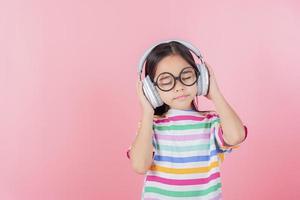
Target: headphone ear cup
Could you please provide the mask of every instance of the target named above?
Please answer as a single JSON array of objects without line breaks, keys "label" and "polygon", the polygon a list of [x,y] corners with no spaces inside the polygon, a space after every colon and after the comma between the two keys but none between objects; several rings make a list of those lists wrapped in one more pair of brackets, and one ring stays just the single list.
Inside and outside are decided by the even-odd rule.
[{"label": "headphone ear cup", "polygon": [[147,75],[143,81],[142,79],[143,85],[143,90],[145,95],[149,102],[152,106],[155,110],[155,108],[163,105],[164,104],[158,93],[158,92],[155,88],[149,76]]},{"label": "headphone ear cup", "polygon": [[204,63],[198,64],[198,63],[196,64],[199,72],[198,83],[198,90],[197,95],[200,96],[202,95],[205,96],[208,94],[209,88],[209,73],[207,68]]}]

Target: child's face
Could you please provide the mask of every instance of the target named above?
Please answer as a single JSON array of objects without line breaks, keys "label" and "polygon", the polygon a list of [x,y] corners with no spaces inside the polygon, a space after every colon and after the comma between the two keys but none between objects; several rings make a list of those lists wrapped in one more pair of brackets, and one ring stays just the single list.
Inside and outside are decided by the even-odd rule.
[{"label": "child's face", "polygon": [[[176,80],[176,82],[175,87],[171,90],[166,92],[159,89],[158,86],[155,86],[163,102],[170,106],[172,108],[185,110],[190,109],[192,109],[192,104],[191,104],[193,100],[197,94],[197,82],[191,86],[187,86],[183,84],[178,80]],[[185,68],[189,66],[190,66],[181,56],[177,55],[171,55],[164,58],[158,63],[154,79],[154,81],[156,81],[159,75],[164,72],[168,72],[172,74],[176,77],[178,77],[181,71]],[[187,97],[183,98],[175,98],[183,95],[187,95]]]}]

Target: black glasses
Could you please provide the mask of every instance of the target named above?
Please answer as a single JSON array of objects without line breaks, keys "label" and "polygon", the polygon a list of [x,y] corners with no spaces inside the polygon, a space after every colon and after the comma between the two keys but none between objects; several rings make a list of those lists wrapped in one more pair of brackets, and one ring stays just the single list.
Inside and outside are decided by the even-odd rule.
[{"label": "black glasses", "polygon": [[179,80],[182,84],[186,86],[190,86],[196,83],[198,79],[198,71],[196,71],[193,67],[189,66],[184,68],[183,68],[178,77],[176,77],[172,74],[168,72],[164,72],[159,75],[154,83],[154,85],[158,87],[161,90],[166,92],[171,90],[175,87],[176,81],[177,80]]}]

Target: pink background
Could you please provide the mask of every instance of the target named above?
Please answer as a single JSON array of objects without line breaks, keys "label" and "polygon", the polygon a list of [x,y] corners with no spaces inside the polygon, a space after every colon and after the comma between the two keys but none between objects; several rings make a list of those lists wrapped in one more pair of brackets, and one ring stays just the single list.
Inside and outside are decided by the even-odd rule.
[{"label": "pink background", "polygon": [[[224,200],[275,199],[300,199],[299,159],[300,147],[299,95],[300,61],[300,6],[299,1],[261,1],[257,0],[247,1],[145,1],[48,0],[42,1],[2,0],[0,4],[0,168],[0,200],[54,200],[140,199],[143,177],[132,171],[129,160],[125,156],[126,149],[133,141],[141,111],[136,92],[137,64],[140,57],[153,43],[164,39],[181,38],[190,41],[201,50],[206,60],[213,68],[220,88],[225,97],[248,127],[249,135],[242,147],[226,157],[222,167]],[[199,97],[201,109],[213,108],[213,104],[205,98]]]}]

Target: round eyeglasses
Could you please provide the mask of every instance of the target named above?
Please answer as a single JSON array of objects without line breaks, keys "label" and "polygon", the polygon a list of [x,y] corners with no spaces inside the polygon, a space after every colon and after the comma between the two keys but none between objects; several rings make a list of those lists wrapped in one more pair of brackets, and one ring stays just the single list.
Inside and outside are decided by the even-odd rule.
[{"label": "round eyeglasses", "polygon": [[176,77],[172,74],[168,72],[164,72],[160,74],[159,75],[154,83],[154,85],[158,87],[161,90],[166,92],[171,90],[175,87],[176,83],[176,80],[179,80],[182,84],[186,86],[190,86],[196,83],[198,79],[198,71],[196,71],[194,67],[189,66],[184,68],[183,68],[178,77]]}]

